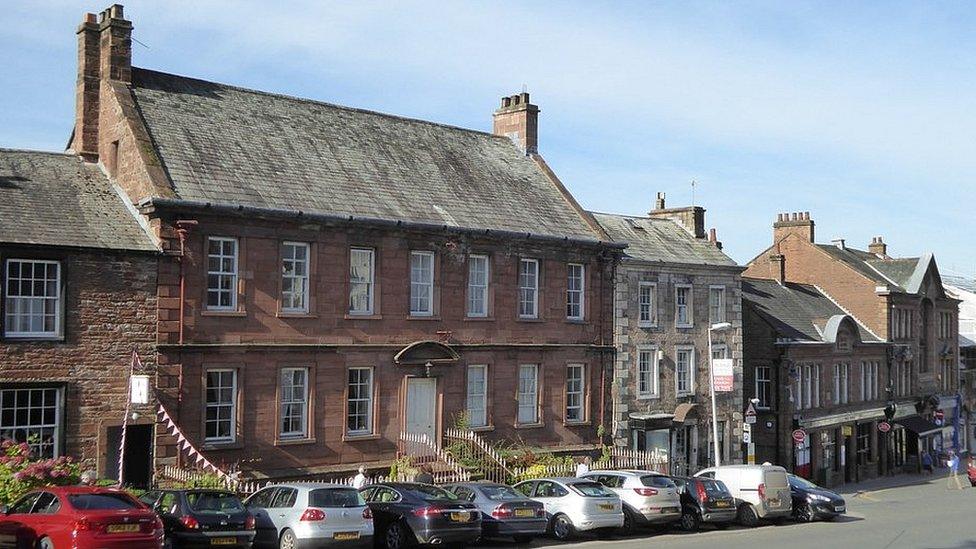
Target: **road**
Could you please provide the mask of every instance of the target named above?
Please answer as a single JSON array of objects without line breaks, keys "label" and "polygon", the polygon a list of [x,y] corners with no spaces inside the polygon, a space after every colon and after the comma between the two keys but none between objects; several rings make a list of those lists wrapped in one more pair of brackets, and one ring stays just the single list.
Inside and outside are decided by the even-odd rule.
[{"label": "road", "polygon": [[[965,490],[947,490],[944,477],[912,477],[910,485],[888,488],[878,483],[841,491],[848,503],[849,514],[834,521],[806,524],[768,525],[753,529],[733,528],[723,531],[707,529],[697,533],[661,533],[650,530],[640,535],[602,540],[591,537],[572,544],[556,544],[550,540],[538,540],[532,546],[557,546],[561,549],[643,549],[649,547],[688,548],[755,549],[777,548],[798,549],[808,548],[825,549],[852,547],[869,549],[874,548],[976,548],[976,488],[971,488],[965,477],[961,477]],[[496,542],[489,544],[496,548],[505,545]],[[862,493],[851,493],[857,488],[863,489]]]}]

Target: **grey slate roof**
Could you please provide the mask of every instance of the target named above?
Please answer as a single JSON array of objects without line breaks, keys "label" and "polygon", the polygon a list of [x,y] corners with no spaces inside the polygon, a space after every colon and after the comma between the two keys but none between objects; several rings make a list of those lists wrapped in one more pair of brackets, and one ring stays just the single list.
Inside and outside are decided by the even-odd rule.
[{"label": "grey slate roof", "polygon": [[695,237],[672,220],[591,212],[594,217],[614,242],[627,243],[626,255],[640,261],[723,266],[734,266],[738,264],[709,242]]},{"label": "grey slate roof", "polygon": [[400,221],[423,222],[478,229],[494,229],[597,241],[600,237],[533,159],[520,152],[508,138],[471,130],[246,89],[142,69],[132,69],[132,94],[178,197],[187,201]]},{"label": "grey slate roof", "polygon": [[[781,337],[795,340],[819,342],[823,340],[823,335],[828,320],[835,315],[847,315],[844,311],[826,296],[817,290],[814,286],[788,282],[782,285],[773,280],[742,277],[742,299],[747,302],[769,322]],[[863,341],[878,341],[867,330],[860,328],[860,334]]]},{"label": "grey slate roof", "polygon": [[833,257],[842,261],[857,271],[880,285],[886,285],[897,291],[913,293],[917,292],[925,273],[925,268],[932,259],[930,254],[922,257],[910,258],[882,258],[869,252],[848,247],[841,249],[835,245],[817,244],[818,247]]},{"label": "grey slate roof", "polygon": [[109,249],[152,251],[157,249],[153,243],[99,169],[93,165],[84,163],[76,156],[60,153],[0,149],[0,243],[12,244],[81,247]]}]

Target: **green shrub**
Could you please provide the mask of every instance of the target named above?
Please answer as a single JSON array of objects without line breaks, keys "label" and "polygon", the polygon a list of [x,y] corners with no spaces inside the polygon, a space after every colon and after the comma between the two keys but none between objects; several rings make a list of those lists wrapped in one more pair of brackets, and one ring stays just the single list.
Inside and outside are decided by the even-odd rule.
[{"label": "green shrub", "polygon": [[77,484],[80,477],[80,465],[70,457],[64,456],[57,458],[37,459],[33,455],[28,443],[16,443],[10,440],[4,440],[0,445],[0,504],[10,504],[31,489],[44,486]]}]

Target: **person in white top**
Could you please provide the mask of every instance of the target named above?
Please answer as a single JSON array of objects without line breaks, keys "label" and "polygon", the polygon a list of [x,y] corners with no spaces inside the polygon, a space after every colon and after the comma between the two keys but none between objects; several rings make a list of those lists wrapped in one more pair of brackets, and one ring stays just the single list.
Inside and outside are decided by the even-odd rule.
[{"label": "person in white top", "polygon": [[591,457],[587,456],[582,459],[578,462],[576,469],[576,477],[581,477],[585,475],[590,472],[589,462]]},{"label": "person in white top", "polygon": [[366,469],[364,465],[361,465],[358,470],[358,472],[355,476],[352,483],[354,488],[358,490],[366,486],[367,480],[365,474]]}]

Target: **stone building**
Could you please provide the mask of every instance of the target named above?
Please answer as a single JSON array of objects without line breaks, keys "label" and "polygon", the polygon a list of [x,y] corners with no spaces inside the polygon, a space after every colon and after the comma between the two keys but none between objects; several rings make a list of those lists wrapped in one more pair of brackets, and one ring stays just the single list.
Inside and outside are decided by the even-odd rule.
[{"label": "stone building", "polygon": [[866,250],[853,248],[843,239],[836,239],[830,244],[818,244],[815,240],[815,224],[807,212],[779,215],[773,226],[773,244],[748,264],[744,276],[813,285],[875,337],[892,345],[887,362],[888,396],[897,408],[896,423],[907,430],[903,443],[895,446],[896,462],[904,460],[917,466],[920,451],[944,452],[954,445],[955,426],[946,424],[945,418],[954,417],[958,391],[958,301],[947,296],[933,254],[904,258],[889,256],[887,245],[881,237],[875,237]]},{"label": "stone building", "polygon": [[[778,280],[742,278],[744,383],[743,391],[747,400],[753,399],[758,421],[751,427],[756,461],[781,464],[796,473],[826,486],[863,480],[897,470],[900,465],[889,461],[895,452],[887,450],[894,443],[904,444],[902,432],[880,433],[877,425],[885,420],[884,409],[887,403],[887,360],[891,345],[881,341],[814,286]],[[799,444],[791,436],[798,429],[805,437]]]},{"label": "stone building", "polygon": [[617,350],[613,387],[614,443],[667,456],[675,473],[685,474],[710,464],[713,459],[709,378],[709,326],[729,322],[729,328],[712,334],[711,357],[734,359],[734,391],[717,393],[718,435],[722,462],[740,462],[742,453],[741,440],[742,399],[741,386],[741,346],[740,267],[722,251],[713,231],[706,237],[703,207],[666,208],[664,193],[659,193],[655,208],[645,217],[597,213],[592,214],[613,240],[628,246],[617,272],[614,306],[614,340]]},{"label": "stone building", "polygon": [[[121,428],[126,412],[129,371],[133,349],[141,355],[144,366],[134,374],[151,376],[155,373],[156,285],[158,249],[99,168],[69,154],[0,149],[0,382],[0,437],[29,443],[38,457],[72,456],[106,477],[117,478]],[[155,414],[152,406],[135,406],[127,435],[125,473],[127,483],[144,485],[150,481],[152,455],[144,450],[152,447]]]},{"label": "stone building", "polygon": [[[380,468],[394,459],[401,431],[427,435],[436,441],[461,412],[488,439],[521,440],[532,446],[589,449],[598,446],[612,363],[611,286],[620,249],[572,198],[537,152],[538,109],[526,93],[504,98],[488,133],[247,89],[131,67],[131,25],[117,5],[97,16],[87,15],[79,30],[79,94],[73,149],[102,164],[141,213],[171,260],[159,266],[158,396],[190,440],[211,462],[257,477],[281,477],[349,470],[363,461]],[[171,437],[159,437],[161,463],[177,463],[182,459]]]}]

